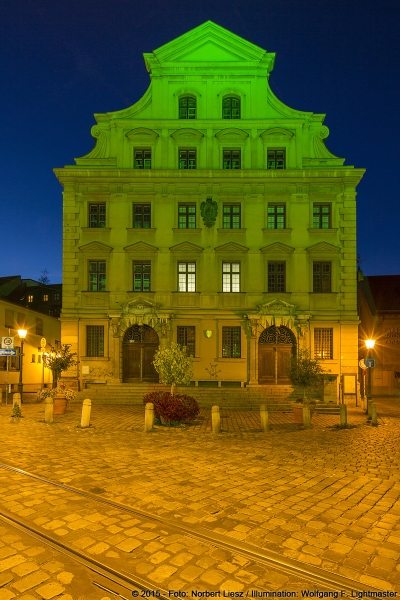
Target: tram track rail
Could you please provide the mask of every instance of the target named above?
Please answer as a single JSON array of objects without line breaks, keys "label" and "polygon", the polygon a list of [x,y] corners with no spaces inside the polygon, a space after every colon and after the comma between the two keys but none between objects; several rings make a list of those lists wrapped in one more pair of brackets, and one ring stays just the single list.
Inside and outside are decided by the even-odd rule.
[{"label": "tram track rail", "polygon": [[[31,478],[39,482],[85,498],[94,503],[108,506],[130,515],[135,515],[153,522],[161,526],[166,526],[177,532],[194,539],[201,543],[239,555],[244,558],[265,567],[273,568],[286,575],[299,577],[305,581],[329,590],[338,590],[351,596],[356,592],[378,592],[382,590],[317,567],[238,540],[232,542],[225,536],[209,530],[201,526],[190,526],[178,523],[172,519],[160,516],[101,497],[92,493],[57,482],[8,464],[0,463],[0,469]],[[82,552],[43,532],[38,528],[6,511],[0,509],[0,519],[6,522],[30,535],[39,541],[68,556],[95,573],[106,582],[116,584],[130,591],[132,597],[132,590],[158,592],[156,597],[169,598],[168,591],[148,580],[115,569],[100,561],[88,556]],[[107,588],[107,584],[100,583],[99,587],[112,593],[111,589]]]}]

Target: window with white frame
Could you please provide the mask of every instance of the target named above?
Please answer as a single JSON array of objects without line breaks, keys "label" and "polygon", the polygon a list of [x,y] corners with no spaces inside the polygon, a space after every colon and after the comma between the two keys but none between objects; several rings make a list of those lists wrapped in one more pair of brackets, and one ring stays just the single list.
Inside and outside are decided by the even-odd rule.
[{"label": "window with white frame", "polygon": [[196,292],[196,262],[178,262],[178,292]]},{"label": "window with white frame", "polygon": [[222,262],[222,292],[240,292],[240,262]]}]

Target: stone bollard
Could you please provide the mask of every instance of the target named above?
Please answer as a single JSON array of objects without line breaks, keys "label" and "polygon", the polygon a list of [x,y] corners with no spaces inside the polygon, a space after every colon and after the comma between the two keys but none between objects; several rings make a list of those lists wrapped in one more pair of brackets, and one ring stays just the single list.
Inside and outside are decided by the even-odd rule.
[{"label": "stone bollard", "polygon": [[212,409],[211,413],[212,421],[212,432],[216,434],[221,433],[221,426],[220,413],[219,406],[213,406]]},{"label": "stone bollard", "polygon": [[46,398],[45,399],[45,422],[48,423],[53,423],[54,419],[53,414],[53,399],[52,397],[48,397]]},{"label": "stone bollard", "polygon": [[310,406],[305,404],[303,407],[303,424],[305,429],[307,429],[311,428],[311,417]]},{"label": "stone bollard", "polygon": [[259,407],[261,408],[260,409],[261,427],[263,432],[268,432],[270,428],[269,425],[269,414],[267,409],[265,405],[263,405]]},{"label": "stone bollard", "polygon": [[150,403],[146,403],[145,410],[145,427],[144,429],[146,433],[150,432],[154,430],[154,404],[149,402]]},{"label": "stone bollard", "polygon": [[91,404],[91,400],[86,398],[83,402],[82,410],[81,423],[81,428],[86,428],[90,426]]},{"label": "stone bollard", "polygon": [[20,409],[21,407],[21,394],[19,393],[14,393],[13,396],[13,405],[18,404]]},{"label": "stone bollard", "polygon": [[373,403],[371,403],[371,424],[374,426],[378,426],[377,415],[376,405]]},{"label": "stone bollard", "polygon": [[340,407],[340,425],[343,426],[347,426],[347,405],[343,404],[341,404]]}]

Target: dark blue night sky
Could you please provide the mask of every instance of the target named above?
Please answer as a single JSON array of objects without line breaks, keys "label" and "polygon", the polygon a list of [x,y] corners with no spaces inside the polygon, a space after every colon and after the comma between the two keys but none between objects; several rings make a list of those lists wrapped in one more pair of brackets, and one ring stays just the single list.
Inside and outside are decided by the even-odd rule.
[{"label": "dark blue night sky", "polygon": [[52,284],[61,281],[61,188],[52,171],[53,167],[62,167],[91,150],[94,144],[89,131],[94,122],[93,113],[119,110],[136,102],[148,88],[149,78],[142,56],[209,19],[268,51],[277,53],[275,67],[270,80],[271,87],[281,101],[296,109],[326,114],[325,123],[331,131],[325,145],[336,155],[346,158],[346,164],[368,169],[358,188],[358,248],[364,272],[369,275],[400,274],[398,189],[396,184],[399,158],[399,4],[397,0],[261,0],[141,0],[63,0],[1,0],[0,4],[1,90],[2,124],[0,193],[2,213],[1,276],[14,275],[37,279],[45,268]]}]

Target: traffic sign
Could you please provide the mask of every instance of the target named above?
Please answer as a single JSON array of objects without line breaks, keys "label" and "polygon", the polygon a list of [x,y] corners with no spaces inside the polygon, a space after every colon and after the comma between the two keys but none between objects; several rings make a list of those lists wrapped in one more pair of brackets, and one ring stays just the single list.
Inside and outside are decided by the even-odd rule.
[{"label": "traffic sign", "polygon": [[42,337],[40,342],[41,346],[42,349],[46,348],[46,344],[47,344],[46,338]]},{"label": "traffic sign", "polygon": [[0,349],[0,356],[16,356],[17,352],[15,349],[11,349],[5,348],[7,349]]},{"label": "traffic sign", "polygon": [[375,359],[373,358],[365,358],[365,364],[367,368],[370,368],[375,367]]},{"label": "traffic sign", "polygon": [[14,337],[7,336],[3,336],[5,337],[2,337],[2,346],[5,348],[14,348]]}]

